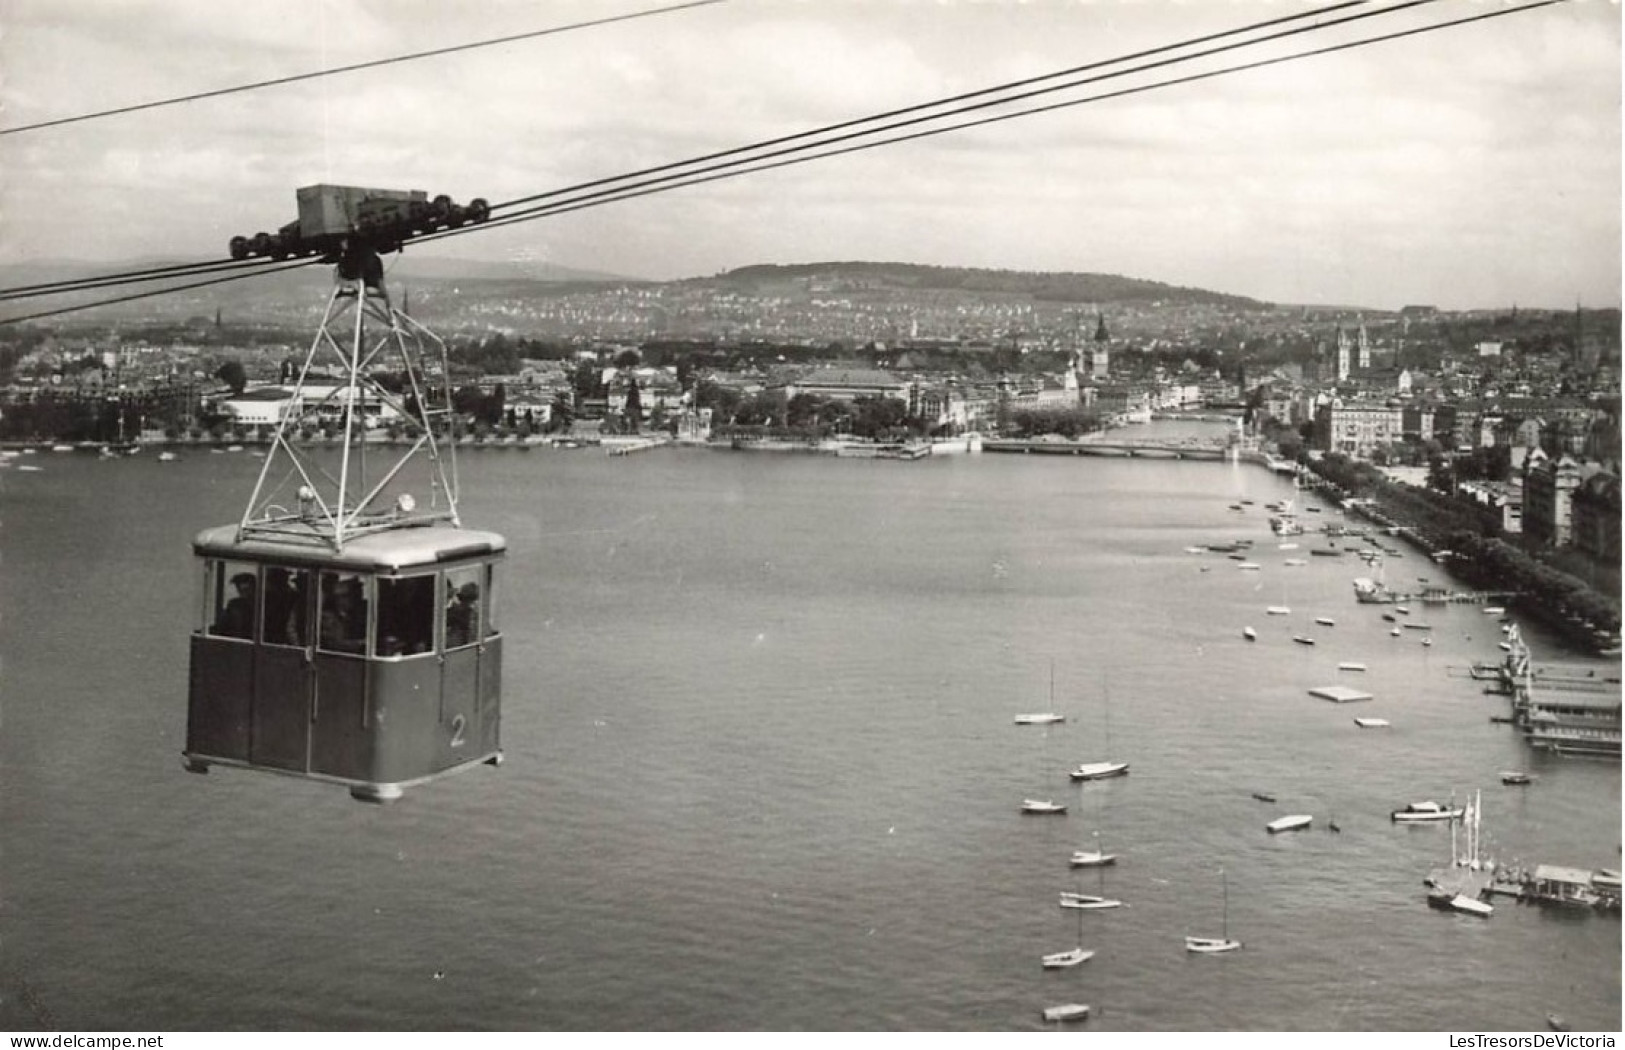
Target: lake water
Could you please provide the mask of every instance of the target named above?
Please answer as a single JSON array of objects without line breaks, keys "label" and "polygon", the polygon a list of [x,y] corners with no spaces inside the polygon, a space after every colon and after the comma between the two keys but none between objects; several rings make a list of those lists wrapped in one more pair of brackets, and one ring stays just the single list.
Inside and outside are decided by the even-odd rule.
[{"label": "lake water", "polygon": [[[664,449],[616,459],[588,449],[463,455],[464,523],[506,534],[504,763],[422,786],[391,807],[363,806],[332,786],[225,769],[201,778],[182,771],[195,532],[239,517],[260,460],[186,451],[177,462],[38,454],[39,472],[0,474],[0,1029],[1039,1030],[1043,1006],[1087,1001],[1095,1030],[1531,1030],[1555,1010],[1580,1030],[1620,1028],[1621,925],[1614,916],[1561,916],[1502,900],[1489,920],[1428,910],[1421,879],[1450,855],[1448,827],[1392,825],[1389,809],[1483,789],[1484,844],[1498,859],[1619,868],[1620,764],[1529,754],[1464,667],[1498,657],[1498,623],[1475,606],[1429,607],[1432,648],[1352,600],[1353,557],[1286,567],[1261,505],[1291,494],[1288,482],[1248,464],[1034,456],[947,456],[914,463]],[[1074,970],[1043,972],[1039,957],[1075,944],[1078,914],[1057,907],[1059,891],[1081,888],[1123,898],[1128,907],[1081,916],[1093,959]],[[1225,957],[1188,956],[1185,934],[1218,935],[1225,870],[1229,931],[1247,946]],[[1107,756],[1133,763],[1130,776],[1077,787],[1066,770]],[[1097,842],[1123,858],[1103,874],[1070,872],[1068,854]],[[1260,571],[1185,546],[1250,537]],[[1334,706],[1306,692],[1341,680],[1376,694],[1370,703]],[[1447,576],[1413,551],[1388,565],[1388,581]],[[1264,823],[1291,811],[1315,814],[1312,830],[1271,837]],[[1027,796],[1070,803],[1066,817],[1022,817]],[[1055,709],[1068,720],[1050,728],[1013,725],[1014,714]],[[1531,630],[1537,660],[1584,661]],[[1529,788],[1502,787],[1497,771],[1527,766],[1541,777]],[[1358,730],[1354,715],[1390,718],[1387,731]]]}]

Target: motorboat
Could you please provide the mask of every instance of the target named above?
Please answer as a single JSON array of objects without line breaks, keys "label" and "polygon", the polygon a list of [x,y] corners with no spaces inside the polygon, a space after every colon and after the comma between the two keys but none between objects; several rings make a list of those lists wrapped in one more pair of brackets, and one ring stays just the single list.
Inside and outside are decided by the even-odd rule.
[{"label": "motorboat", "polygon": [[1013,719],[1016,725],[1045,725],[1065,722],[1065,716],[1057,713],[1033,713],[1031,714],[1019,714]]},{"label": "motorboat", "polygon": [[1087,1004],[1070,1003],[1044,1008],[1042,1012],[1045,1021],[1063,1022],[1087,1020],[1091,1008]]},{"label": "motorboat", "polygon": [[1081,910],[1099,910],[1117,908],[1122,906],[1122,901],[1115,899],[1069,891],[1062,891],[1059,901],[1062,908]]},{"label": "motorboat", "polygon": [[1069,773],[1072,780],[1091,780],[1108,778],[1127,774],[1129,770],[1129,762],[1120,762],[1103,761],[1083,763]]},{"label": "motorboat", "polygon": [[176,460],[176,454],[169,451],[164,451],[159,453],[157,459],[161,462],[171,462]]},{"label": "motorboat", "polygon": [[1297,557],[1285,559],[1283,564],[1292,567],[1302,566],[1307,564],[1307,559]]},{"label": "motorboat", "polygon": [[1257,571],[1261,569],[1261,565],[1259,563],[1247,561],[1243,561],[1238,564],[1237,568],[1241,570],[1250,571]]},{"label": "motorboat", "polygon": [[1047,815],[1045,814],[1065,814],[1067,809],[1066,804],[1058,804],[1048,800],[1025,799],[1021,805],[1021,813],[1026,814]]},{"label": "motorboat", "polygon": [[1311,646],[1315,644],[1315,640],[1313,638],[1303,635],[1295,635],[1292,640],[1299,644]]},{"label": "motorboat", "polygon": [[1390,721],[1382,718],[1356,717],[1353,721],[1359,728],[1386,728],[1391,725]]},{"label": "motorboat", "polygon": [[1450,898],[1449,905],[1454,910],[1486,918],[1493,914],[1493,906],[1474,897],[1459,893]]},{"label": "motorboat", "polygon": [[1291,611],[1290,607],[1279,605],[1273,605],[1267,607],[1266,611],[1268,615],[1276,616],[1279,615],[1290,615]]},{"label": "motorboat", "polygon": [[1518,786],[1530,784],[1533,779],[1532,775],[1523,771],[1502,771],[1500,775],[1501,781],[1504,785],[1514,785]]},{"label": "motorboat", "polygon": [[1462,808],[1443,806],[1436,802],[1430,800],[1408,804],[1404,809],[1391,811],[1391,820],[1398,822],[1431,822],[1460,820],[1464,813]]},{"label": "motorboat", "polygon": [[1280,817],[1268,823],[1265,828],[1272,834],[1309,827],[1312,823],[1312,815],[1297,814]]},{"label": "motorboat", "polygon": [[1330,627],[1335,625],[1335,620],[1328,617],[1317,617],[1314,622],[1318,625]]},{"label": "motorboat", "polygon": [[1342,671],[1357,672],[1365,672],[1367,669],[1367,665],[1360,662],[1347,661],[1338,663],[1338,670]]},{"label": "motorboat", "polygon": [[1097,849],[1095,850],[1078,850],[1073,852],[1070,858],[1070,866],[1074,868],[1097,867],[1114,865],[1118,859],[1118,854],[1108,853]]},{"label": "motorboat", "polygon": [[1245,626],[1242,633],[1245,638],[1250,641],[1257,641],[1257,632],[1252,626]]},{"label": "motorboat", "polygon": [[1256,800],[1272,804],[1276,802],[1276,798],[1274,795],[1262,792],[1253,792],[1251,797]]},{"label": "motorboat", "polygon": [[1390,636],[1395,637],[1399,637],[1402,633],[1401,629],[1397,625],[1390,630]]},{"label": "motorboat", "polygon": [[1093,957],[1095,952],[1078,947],[1067,951],[1045,955],[1042,959],[1042,964],[1045,969],[1056,969],[1074,967]]}]

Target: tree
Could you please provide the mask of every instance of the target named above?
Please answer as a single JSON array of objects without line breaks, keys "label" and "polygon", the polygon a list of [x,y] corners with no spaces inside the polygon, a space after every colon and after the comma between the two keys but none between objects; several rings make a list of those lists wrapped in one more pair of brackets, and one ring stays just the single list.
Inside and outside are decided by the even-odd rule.
[{"label": "tree", "polygon": [[614,366],[623,370],[629,370],[638,366],[641,362],[641,356],[638,350],[632,349],[626,349],[617,354],[613,361]]},{"label": "tree", "polygon": [[220,366],[214,373],[214,377],[227,385],[231,390],[234,396],[242,393],[246,387],[247,381],[246,371],[240,361],[230,360]]}]

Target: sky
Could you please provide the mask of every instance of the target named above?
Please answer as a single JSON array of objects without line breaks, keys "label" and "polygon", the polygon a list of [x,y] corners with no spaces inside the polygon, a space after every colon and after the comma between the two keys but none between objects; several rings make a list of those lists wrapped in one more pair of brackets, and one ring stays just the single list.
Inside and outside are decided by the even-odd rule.
[{"label": "sky", "polygon": [[[1609,0],[1571,0],[1474,24],[1086,104],[408,248],[408,254],[538,263],[658,280],[710,275],[744,265],[859,260],[1024,270],[1111,273],[1281,302],[1441,308],[1619,306],[1621,297],[1621,7]],[[1294,0],[727,0],[715,4],[115,117],[0,135],[0,261],[224,258],[230,236],[273,229],[295,218],[295,188],[320,182],[407,189],[501,202],[1133,53],[1322,6]],[[0,128],[674,5],[672,0],[7,0],[0,8]],[[1058,101],[1516,6],[1499,0],[1441,0],[1418,7],[1027,102]]]}]

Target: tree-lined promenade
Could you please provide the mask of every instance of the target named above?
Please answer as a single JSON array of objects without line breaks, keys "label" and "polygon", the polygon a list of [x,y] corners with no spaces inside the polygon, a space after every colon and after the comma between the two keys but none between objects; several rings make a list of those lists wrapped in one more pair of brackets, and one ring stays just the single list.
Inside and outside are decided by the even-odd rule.
[{"label": "tree-lined promenade", "polygon": [[1621,624],[1619,565],[1587,565],[1589,579],[1550,565],[1535,553],[1506,541],[1497,518],[1475,503],[1437,491],[1392,481],[1373,465],[1333,453],[1316,458],[1304,457],[1301,462],[1344,500],[1353,499],[1355,509],[1383,526],[1400,528],[1431,553],[1447,552],[1451,569],[1473,586],[1517,592],[1517,607],[1583,646],[1594,649],[1618,647]]}]

